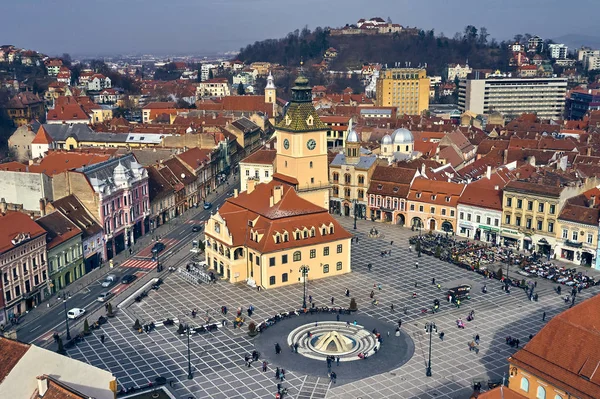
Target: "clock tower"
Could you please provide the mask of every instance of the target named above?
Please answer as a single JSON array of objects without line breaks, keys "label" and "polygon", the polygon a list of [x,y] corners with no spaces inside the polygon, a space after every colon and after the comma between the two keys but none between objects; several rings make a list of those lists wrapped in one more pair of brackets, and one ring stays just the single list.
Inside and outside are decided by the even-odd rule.
[{"label": "clock tower", "polygon": [[292,97],[282,119],[276,124],[277,148],[276,166],[277,174],[283,175],[281,180],[292,182],[296,185],[296,190],[300,196],[325,209],[329,209],[329,189],[326,126],[320,119],[312,103],[312,91],[307,78],[300,74],[296,80],[292,92]]}]

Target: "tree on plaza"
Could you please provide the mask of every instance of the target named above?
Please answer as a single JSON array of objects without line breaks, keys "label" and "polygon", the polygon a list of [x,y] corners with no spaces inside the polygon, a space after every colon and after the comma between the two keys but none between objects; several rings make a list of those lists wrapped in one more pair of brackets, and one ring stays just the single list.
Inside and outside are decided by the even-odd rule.
[{"label": "tree on plaza", "polygon": [[107,315],[108,317],[112,317],[114,316],[113,311],[112,304],[109,302],[107,306]]},{"label": "tree on plaza", "polygon": [[185,328],[182,323],[180,323],[178,329],[178,334],[183,335],[185,332]]},{"label": "tree on plaza", "polygon": [[500,267],[497,272],[497,277],[498,279],[502,279],[503,277],[503,271],[502,267]]},{"label": "tree on plaza", "polygon": [[436,258],[440,258],[441,254],[441,248],[438,244],[438,246],[436,246],[435,255]]},{"label": "tree on plaza", "polygon": [[349,308],[350,311],[357,311],[357,304],[355,298],[351,298]]},{"label": "tree on plaza", "polygon": [[89,335],[90,333],[90,329],[88,320],[87,317],[84,321],[83,333],[86,335]]},{"label": "tree on plaza", "polygon": [[139,319],[136,319],[133,327],[136,331],[140,329],[141,327],[141,325]]},{"label": "tree on plaza", "polygon": [[62,354],[66,353],[65,352],[62,339],[60,336],[58,339],[58,346],[57,353]]}]

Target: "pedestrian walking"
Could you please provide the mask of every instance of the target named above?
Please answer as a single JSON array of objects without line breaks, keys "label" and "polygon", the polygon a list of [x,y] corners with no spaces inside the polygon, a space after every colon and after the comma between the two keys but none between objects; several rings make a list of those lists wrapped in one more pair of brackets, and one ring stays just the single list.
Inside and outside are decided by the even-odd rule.
[{"label": "pedestrian walking", "polygon": [[309,295],[309,303],[312,303],[312,297],[313,296]]},{"label": "pedestrian walking", "polygon": [[336,365],[339,366],[340,364],[340,358],[338,355],[336,358]]},{"label": "pedestrian walking", "polygon": [[479,334],[476,334],[475,339],[476,344],[479,344],[480,338]]},{"label": "pedestrian walking", "polygon": [[402,325],[402,321],[400,318],[398,321],[398,326],[400,329]]},{"label": "pedestrian walking", "polygon": [[132,249],[133,248],[129,247],[129,252],[131,256],[132,254]]},{"label": "pedestrian walking", "polygon": [[334,303],[334,298],[332,295],[331,300],[331,304],[333,307]]},{"label": "pedestrian walking", "polygon": [[267,365],[268,365],[267,361],[263,361],[262,366],[262,371],[265,372],[267,371]]},{"label": "pedestrian walking", "polygon": [[391,312],[394,312],[394,305],[392,304],[391,303],[390,308]]},{"label": "pedestrian walking", "polygon": [[390,245],[393,245],[393,241],[394,243],[393,239],[390,243]]},{"label": "pedestrian walking", "polygon": [[367,267],[368,267],[368,271],[370,272],[372,268],[372,264],[370,262]]},{"label": "pedestrian walking", "polygon": [[412,245],[409,245],[409,251],[411,254],[412,250]]},{"label": "pedestrian walking", "polygon": [[276,354],[280,354],[281,350],[281,348],[278,342],[277,344],[276,342],[275,346],[275,350]]},{"label": "pedestrian walking", "polygon": [[445,334],[442,330],[439,334],[439,338],[441,339],[442,342],[444,340],[444,336]]},{"label": "pedestrian walking", "polygon": [[382,285],[380,284],[379,283],[377,287],[379,288],[377,289],[381,291],[382,289]]},{"label": "pedestrian walking", "polygon": [[418,262],[415,263],[415,268],[418,269],[419,265],[418,266]]},{"label": "pedestrian walking", "polygon": [[350,292],[349,289],[346,288],[345,291],[345,296],[348,297],[350,296]]},{"label": "pedestrian walking", "polygon": [[101,343],[104,343],[105,337],[103,333],[100,337]]},{"label": "pedestrian walking", "polygon": [[435,285],[435,278],[432,278],[432,283],[430,284]]},{"label": "pedestrian walking", "polygon": [[374,297],[374,291],[371,291],[370,296],[371,299],[375,298]]},{"label": "pedestrian walking", "polygon": [[542,316],[542,320],[545,321],[546,316],[546,312],[544,311]]}]

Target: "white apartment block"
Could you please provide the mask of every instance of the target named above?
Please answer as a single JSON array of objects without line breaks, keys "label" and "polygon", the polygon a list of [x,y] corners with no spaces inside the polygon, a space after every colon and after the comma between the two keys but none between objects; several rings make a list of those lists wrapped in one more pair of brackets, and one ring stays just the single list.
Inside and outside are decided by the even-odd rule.
[{"label": "white apartment block", "polygon": [[551,58],[556,59],[566,59],[567,57],[568,52],[568,48],[566,45],[562,44],[549,44],[548,49],[549,47]]},{"label": "white apartment block", "polygon": [[477,114],[489,114],[495,111],[499,112],[507,117],[520,115],[524,113],[536,113],[541,119],[562,118],[567,88],[567,78],[489,78],[487,79],[476,79],[462,80],[459,84],[459,108],[461,112],[471,111]]}]

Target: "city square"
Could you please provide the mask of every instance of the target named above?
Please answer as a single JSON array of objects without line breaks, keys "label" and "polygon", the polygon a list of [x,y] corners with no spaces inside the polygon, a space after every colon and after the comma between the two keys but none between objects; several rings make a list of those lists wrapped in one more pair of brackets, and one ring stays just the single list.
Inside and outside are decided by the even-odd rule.
[{"label": "city square", "polygon": [[[119,387],[143,387],[160,375],[175,383],[167,388],[178,398],[274,397],[277,390],[276,367],[286,368],[284,385],[290,398],[365,398],[387,397],[410,398],[464,398],[471,394],[473,381],[502,381],[507,372],[507,358],[518,349],[506,345],[506,336],[517,338],[524,344],[552,317],[568,307],[554,291],[554,284],[544,281],[537,283],[538,302],[530,301],[521,289],[506,294],[497,280],[487,280],[476,274],[429,256],[418,257],[415,251],[409,251],[408,239],[415,232],[397,226],[376,224],[380,238],[369,238],[373,222],[359,221],[354,231],[350,217],[336,219],[359,239],[352,244],[352,273],[327,279],[307,280],[307,293],[316,307],[331,306],[332,296],[335,306],[348,307],[351,297],[356,299],[358,310],[355,314],[339,316],[342,323],[362,317],[374,318],[390,328],[382,332],[384,351],[387,339],[395,339],[395,328],[401,319],[402,329],[414,344],[414,354],[404,365],[362,378],[354,369],[378,361],[377,354],[367,359],[331,367],[337,373],[337,382],[331,384],[324,359],[321,369],[306,373],[306,359],[289,351],[286,329],[282,329],[281,336],[270,336],[282,346],[283,356],[298,356],[292,362],[296,367],[278,363],[274,348],[275,341],[265,345],[259,361],[246,366],[244,356],[255,350],[254,338],[248,336],[248,323],[258,323],[276,314],[302,308],[303,286],[299,284],[284,288],[258,291],[243,284],[218,283],[193,285],[174,274],[167,277],[159,290],[153,291],[142,302],[133,304],[101,329],[106,341],[101,344],[98,332],[68,351],[68,356],[111,371],[118,377]],[[162,326],[162,321],[168,318],[195,326],[205,323],[207,315],[215,322],[228,321],[228,325],[214,332],[190,336],[190,348],[193,379],[188,379],[187,339],[176,333],[176,326]],[[467,283],[473,287],[470,299],[457,308],[445,300],[445,289]],[[443,341],[435,333],[432,339],[432,377],[426,377],[429,338],[424,325],[434,321],[438,333],[445,332]],[[232,322],[239,307],[246,317],[246,310],[251,304],[255,310],[242,327],[233,329]],[[153,332],[140,334],[131,328],[136,318],[143,324],[153,322],[159,324]],[[458,329],[455,321],[460,318],[465,320],[471,310],[475,310],[475,320],[465,323],[466,329]],[[597,287],[591,287],[578,295],[578,302],[597,293]],[[434,298],[441,301],[440,311],[435,314],[421,312],[430,309]],[[470,351],[468,345],[476,335],[480,335],[479,351]],[[227,317],[221,314],[222,305],[230,309]],[[268,360],[268,371],[262,372],[262,361]],[[370,296],[372,290],[379,303],[374,305]],[[480,291],[485,283],[489,287],[486,295]],[[381,257],[381,251],[392,251],[389,256]],[[192,309],[198,309],[196,319],[191,316]],[[295,317],[310,320],[311,315]],[[335,321],[335,313],[327,316]]]}]

